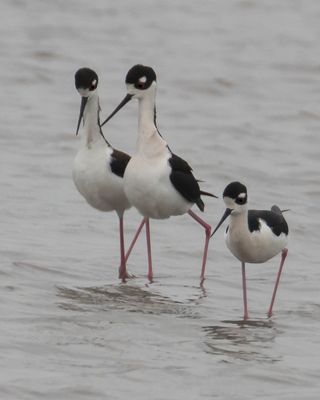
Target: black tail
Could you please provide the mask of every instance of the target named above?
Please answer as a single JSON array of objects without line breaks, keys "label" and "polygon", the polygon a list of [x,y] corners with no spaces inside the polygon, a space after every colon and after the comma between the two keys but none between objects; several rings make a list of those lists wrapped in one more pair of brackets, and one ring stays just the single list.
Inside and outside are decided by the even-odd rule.
[{"label": "black tail", "polygon": [[[203,212],[204,210],[204,203],[200,197],[199,197],[196,202],[196,204],[200,210],[201,211]],[[216,198],[218,197],[208,192],[202,191],[200,191],[200,195],[202,195]]]},{"label": "black tail", "polygon": [[282,215],[281,209],[276,205],[274,205],[271,207],[271,211],[277,214]]},{"label": "black tail", "polygon": [[212,197],[217,198],[219,197],[215,195],[208,192],[202,191],[200,189],[200,194],[202,195]]},{"label": "black tail", "polygon": [[289,211],[291,210],[289,209],[285,209],[281,210],[277,205],[273,205],[271,208],[271,211],[277,214],[282,215],[282,213]]},{"label": "black tail", "polygon": [[196,202],[196,204],[200,210],[201,211],[203,212],[204,210],[204,204],[200,197],[199,198]]}]

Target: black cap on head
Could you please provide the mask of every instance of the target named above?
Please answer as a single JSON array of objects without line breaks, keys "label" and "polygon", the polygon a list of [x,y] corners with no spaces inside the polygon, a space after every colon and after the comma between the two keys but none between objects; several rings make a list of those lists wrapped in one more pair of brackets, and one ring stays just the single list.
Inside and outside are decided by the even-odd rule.
[{"label": "black cap on head", "polygon": [[246,186],[245,186],[239,182],[232,182],[225,188],[223,193],[223,197],[228,197],[232,199],[238,204],[245,204],[247,201],[247,190]]},{"label": "black cap on head", "polygon": [[126,84],[133,84],[137,89],[144,90],[150,87],[153,81],[156,81],[156,74],[154,70],[150,67],[139,64],[138,64],[134,66],[128,71],[128,72],[126,76],[126,81],[125,79]]},{"label": "black cap on head", "polygon": [[233,182],[229,184],[228,184],[224,190],[223,195],[223,197],[228,197],[232,199],[236,199],[239,194],[242,193],[247,193],[247,190],[245,186],[239,182]]},{"label": "black cap on head", "polygon": [[75,85],[77,89],[88,89],[92,91],[96,89],[98,84],[98,76],[95,71],[89,68],[81,68],[76,72],[75,77]]}]

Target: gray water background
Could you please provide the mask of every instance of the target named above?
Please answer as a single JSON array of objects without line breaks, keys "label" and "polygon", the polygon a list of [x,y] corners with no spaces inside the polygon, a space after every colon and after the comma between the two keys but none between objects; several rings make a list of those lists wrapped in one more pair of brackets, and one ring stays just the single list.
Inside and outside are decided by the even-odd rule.
[{"label": "gray water background", "polygon": [[[320,2],[316,0],[170,1],[2,0],[0,19],[1,154],[0,365],[0,398],[4,400],[19,399],[152,399],[156,400],[233,399],[319,399],[320,385],[319,217],[320,39]],[[126,284],[119,283],[116,272],[119,259],[117,218],[114,213],[103,214],[89,207],[76,191],[71,178],[71,166],[80,141],[75,135],[80,99],[74,87],[74,73],[79,67],[88,66],[96,70],[100,77],[99,90],[104,118],[125,95],[124,75],[136,62],[154,66],[158,76],[158,126],[173,150],[190,162],[204,189],[220,195],[220,200],[206,199],[205,219],[214,226],[224,210],[221,194],[226,184],[235,179],[247,184],[251,208],[268,208],[274,203],[292,210],[286,214],[291,232],[288,255],[273,318],[268,321],[266,314],[279,261],[278,256],[264,265],[247,265],[248,289],[251,323],[241,323],[242,307],[240,266],[225,247],[222,229],[210,244],[205,289],[198,287],[203,241],[203,230],[187,216],[152,222],[155,282],[150,286],[146,280],[147,264],[144,237],[140,240],[130,260],[129,269],[138,277]],[[113,145],[128,152],[134,150],[137,125],[137,103],[131,102],[103,131]],[[140,219],[134,209],[126,213],[127,242],[131,238]]]}]

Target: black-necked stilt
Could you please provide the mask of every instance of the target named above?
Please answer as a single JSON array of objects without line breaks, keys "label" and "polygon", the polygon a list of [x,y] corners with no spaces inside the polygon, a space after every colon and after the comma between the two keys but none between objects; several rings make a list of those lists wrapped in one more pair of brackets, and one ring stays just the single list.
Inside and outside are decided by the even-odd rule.
[{"label": "black-necked stilt", "polygon": [[116,211],[119,218],[120,244],[120,258],[121,260],[119,272],[119,276],[124,282],[127,276],[126,267],[126,261],[137,238],[144,224],[144,220],[141,222],[126,257],[124,247],[124,240],[123,219],[124,211],[132,206],[124,193],[123,182],[123,178],[124,172],[130,159],[129,155],[113,148],[106,140],[103,135],[100,125],[99,115],[100,111],[99,99],[97,91],[98,81],[98,76],[94,71],[88,68],[80,68],[75,75],[75,86],[81,96],[81,105],[76,134],[78,134],[82,118],[84,122],[84,134],[81,146],[75,158],[73,166],[73,180],[79,192],[91,206],[101,211]]},{"label": "black-necked stilt", "polygon": [[272,297],[267,316],[271,317],[276,294],[284,262],[288,252],[286,247],[288,239],[288,225],[282,214],[282,212],[276,205],[272,206],[271,211],[267,210],[247,210],[247,190],[245,186],[238,182],[231,182],[225,189],[223,193],[223,199],[227,207],[225,212],[212,235],[217,231],[227,217],[230,216],[230,223],[226,230],[226,242],[227,246],[233,255],[242,262],[242,282],[243,288],[244,318],[245,320],[249,318],[248,312],[245,267],[245,263],[264,263],[281,252],[281,260]]},{"label": "black-necked stilt", "polygon": [[190,209],[195,203],[200,210],[204,211],[204,204],[200,196],[205,195],[217,197],[209,193],[201,191],[198,182],[192,174],[192,169],[188,163],[173,153],[158,131],[156,124],[155,100],[156,92],[156,74],[150,66],[136,65],[128,71],[126,76],[127,94],[123,100],[103,123],[101,126],[111,119],[121,108],[133,98],[139,99],[138,139],[135,153],[128,164],[124,176],[124,186],[125,192],[131,204],[136,207],[146,220],[146,225],[148,241],[148,277],[151,282],[153,278],[151,252],[149,218],[162,219],[187,213],[200,224],[204,227],[206,236],[202,264],[201,283],[204,277],[211,227]]}]

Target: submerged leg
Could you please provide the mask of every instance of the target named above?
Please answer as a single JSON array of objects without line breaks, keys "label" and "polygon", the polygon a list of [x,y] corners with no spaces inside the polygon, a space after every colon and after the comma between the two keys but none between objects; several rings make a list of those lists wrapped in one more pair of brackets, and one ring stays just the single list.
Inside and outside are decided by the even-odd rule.
[{"label": "submerged leg", "polygon": [[200,285],[202,285],[204,280],[205,270],[207,258],[209,239],[210,241],[211,230],[211,226],[208,224],[198,216],[191,210],[189,210],[188,213],[192,218],[202,226],[204,227],[205,231],[205,236],[206,234],[204,249],[202,262],[202,266],[200,280]]},{"label": "submerged leg", "polygon": [[284,263],[285,260],[288,253],[288,248],[287,250],[286,248],[282,250],[281,259],[280,265],[275,284],[271,301],[270,306],[268,312],[268,317],[270,318],[272,315],[272,311],[275,300],[276,294],[278,287]]},{"label": "submerged leg", "polygon": [[242,280],[243,296],[244,312],[244,316],[243,318],[245,321],[249,319],[248,309],[247,300],[247,296],[246,277],[245,264],[246,263],[242,262]]},{"label": "submerged leg", "polygon": [[119,216],[119,226],[120,246],[120,263],[119,274],[119,278],[122,279],[122,282],[126,282],[126,275],[127,277],[126,268],[126,261],[124,245],[124,238],[123,219],[123,215]]},{"label": "submerged leg", "polygon": [[151,246],[150,227],[150,223],[149,218],[145,218],[146,230],[147,247],[148,257],[148,278],[151,284],[153,281],[153,274],[152,263]]}]

